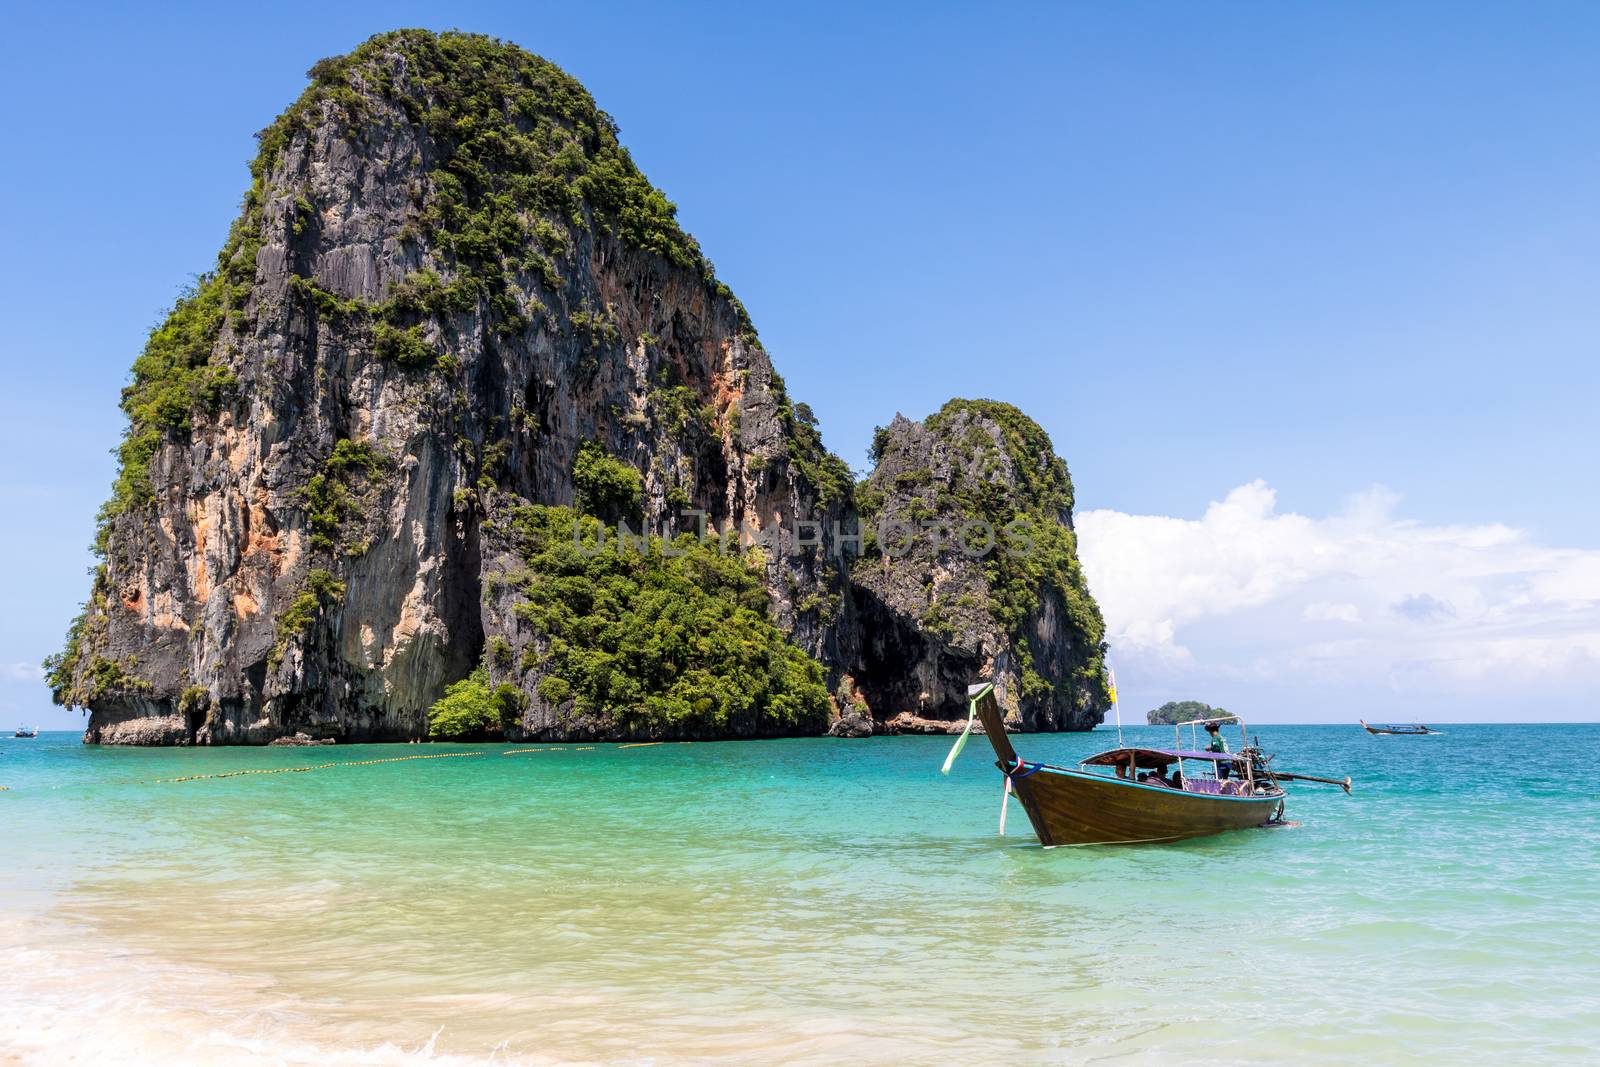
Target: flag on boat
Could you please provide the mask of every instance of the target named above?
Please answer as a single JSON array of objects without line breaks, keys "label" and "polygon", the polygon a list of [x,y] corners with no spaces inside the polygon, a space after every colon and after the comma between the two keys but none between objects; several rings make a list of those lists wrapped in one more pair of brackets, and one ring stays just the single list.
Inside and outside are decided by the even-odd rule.
[{"label": "flag on boat", "polygon": [[969,702],[969,717],[966,725],[950,751],[941,769],[941,774],[948,775],[955,761],[965,746],[971,734],[976,716],[977,704],[977,699],[975,698]]},{"label": "flag on boat", "polygon": [[948,775],[954,762],[965,746],[972,732],[976,719],[979,700],[993,689],[993,685],[989,683],[969,687],[969,717],[965,727],[956,741],[941,769],[942,774]]}]

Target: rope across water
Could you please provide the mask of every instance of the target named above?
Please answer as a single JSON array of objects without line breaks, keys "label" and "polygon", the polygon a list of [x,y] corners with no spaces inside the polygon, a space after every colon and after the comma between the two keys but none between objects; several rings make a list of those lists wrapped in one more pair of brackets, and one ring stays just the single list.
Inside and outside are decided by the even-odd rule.
[{"label": "rope across water", "polygon": [[464,752],[458,753],[424,754],[360,761],[334,761],[322,764],[292,767],[245,769],[179,777],[154,779],[155,783],[173,783],[226,778],[245,775],[261,775],[285,773],[300,773],[337,767],[367,766],[408,761],[453,758],[468,758],[482,756],[484,752]]},{"label": "rope across water", "polygon": [[[492,753],[486,751],[432,753],[363,760],[331,761],[320,764],[283,767],[251,768],[163,778],[105,783],[126,785],[147,784],[169,784],[250,776],[303,773],[334,768],[371,766],[411,761],[482,757]],[[503,757],[542,752],[574,752],[594,751],[597,746],[567,746],[556,745],[547,747],[515,748],[500,752]],[[646,742],[617,745],[618,750],[664,744],[664,742]],[[10,786],[0,785],[0,792],[12,791]]]}]

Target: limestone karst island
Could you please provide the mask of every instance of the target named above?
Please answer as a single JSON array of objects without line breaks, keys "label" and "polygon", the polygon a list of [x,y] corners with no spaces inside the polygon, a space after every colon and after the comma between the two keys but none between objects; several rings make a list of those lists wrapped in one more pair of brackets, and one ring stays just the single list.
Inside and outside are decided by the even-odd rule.
[{"label": "limestone karst island", "polygon": [[[747,311],[618,140],[617,126],[569,74],[513,45],[475,35],[398,31],[311,68],[311,85],[262,135],[242,207],[211,269],[152,333],[122,399],[129,426],[95,540],[104,560],[49,678],[58,702],[89,709],[88,740],[132,744],[258,744],[295,736],[351,742],[449,737],[527,740],[714,738],[873,732],[965,719],[967,683],[993,673],[1007,715],[1025,729],[1084,730],[1100,722],[1107,704],[1102,620],[1076,560],[1069,472],[1038,425],[1007,403],[957,398],[920,423],[886,412],[874,470],[861,484],[826,446],[808,406],[789,394]],[[930,539],[926,521],[982,523],[968,536],[982,556]],[[1013,555],[994,533],[1021,521],[1040,551]],[[871,544],[882,519],[904,522],[902,553]],[[617,551],[616,523],[655,538],[643,552]]]},{"label": "limestone karst island", "polygon": [[0,107],[7,139],[0,530],[0,819],[0,1067],[1233,1067],[1589,1066],[1600,1025],[1599,957],[1579,933],[1600,906],[1595,793],[1584,758],[1600,752],[1600,504],[1592,500],[1594,381],[1600,8],[1166,4],[526,4],[285,0],[271,8],[36,5],[13,13]]}]

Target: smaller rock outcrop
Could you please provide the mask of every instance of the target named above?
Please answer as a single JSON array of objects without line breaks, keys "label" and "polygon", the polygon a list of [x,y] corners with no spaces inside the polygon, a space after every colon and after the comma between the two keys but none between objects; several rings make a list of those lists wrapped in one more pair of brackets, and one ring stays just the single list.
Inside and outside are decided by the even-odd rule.
[{"label": "smaller rock outcrop", "polygon": [[836,737],[859,738],[871,736],[880,729],[873,717],[872,711],[856,684],[853,675],[844,673],[834,693],[834,700],[837,713],[829,727],[828,734]]},{"label": "smaller rock outcrop", "polygon": [[332,738],[315,738],[301,732],[292,735],[277,738],[270,742],[270,746],[285,747],[302,747],[332,745],[337,742]]},{"label": "smaller rock outcrop", "polygon": [[851,581],[861,628],[861,661],[855,677],[867,704],[889,732],[943,731],[949,722],[966,717],[965,687],[976,677],[991,677],[1009,722],[1028,730],[1083,730],[1099,724],[1109,703],[1104,666],[1104,624],[1079,567],[1071,515],[1073,492],[1069,474],[1043,430],[1010,404],[957,398],[920,423],[900,416],[877,433],[873,447],[875,469],[857,493],[869,549],[852,567]]}]

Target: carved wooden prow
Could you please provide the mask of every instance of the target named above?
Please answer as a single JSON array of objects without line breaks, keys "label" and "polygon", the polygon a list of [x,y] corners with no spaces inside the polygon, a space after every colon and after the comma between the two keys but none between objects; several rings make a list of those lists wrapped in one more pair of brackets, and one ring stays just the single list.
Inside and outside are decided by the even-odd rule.
[{"label": "carved wooden prow", "polygon": [[1004,728],[1003,717],[995,696],[993,683],[984,682],[968,686],[968,700],[977,699],[977,716],[1001,764],[1007,768],[1015,767],[1017,757]]}]

